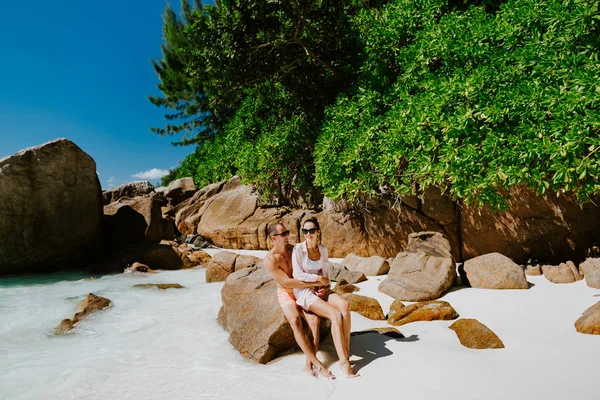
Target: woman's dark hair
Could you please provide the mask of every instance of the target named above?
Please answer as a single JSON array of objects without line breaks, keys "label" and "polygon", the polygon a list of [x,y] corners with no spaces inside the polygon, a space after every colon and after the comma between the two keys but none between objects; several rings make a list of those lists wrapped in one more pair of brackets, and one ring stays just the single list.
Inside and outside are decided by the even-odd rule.
[{"label": "woman's dark hair", "polygon": [[319,230],[320,230],[319,222],[318,222],[317,218],[313,217],[307,219],[302,223],[302,227],[304,227],[305,224],[311,222],[309,223],[313,223],[315,227]]}]

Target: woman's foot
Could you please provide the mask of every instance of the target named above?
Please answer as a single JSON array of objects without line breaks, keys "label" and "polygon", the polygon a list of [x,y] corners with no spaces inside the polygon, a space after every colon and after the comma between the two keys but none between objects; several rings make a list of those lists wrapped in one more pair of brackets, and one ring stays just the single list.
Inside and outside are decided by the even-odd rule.
[{"label": "woman's foot", "polygon": [[327,379],[332,380],[336,379],[332,372],[323,366],[319,367],[315,367],[316,375],[319,379],[319,377],[323,377]]},{"label": "woman's foot", "polygon": [[360,374],[354,372],[349,362],[345,362],[347,363],[340,363],[340,365],[339,366],[341,371],[345,374],[347,378],[353,378],[360,377]]}]

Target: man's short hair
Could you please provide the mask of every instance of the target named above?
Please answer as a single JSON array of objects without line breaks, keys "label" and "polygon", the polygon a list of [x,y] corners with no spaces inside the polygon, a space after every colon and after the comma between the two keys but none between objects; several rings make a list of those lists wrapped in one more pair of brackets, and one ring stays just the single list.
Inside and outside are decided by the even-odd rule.
[{"label": "man's short hair", "polygon": [[285,228],[283,224],[281,222],[277,222],[268,226],[268,237],[272,237],[273,235],[277,234],[277,227],[280,226],[284,227]]}]

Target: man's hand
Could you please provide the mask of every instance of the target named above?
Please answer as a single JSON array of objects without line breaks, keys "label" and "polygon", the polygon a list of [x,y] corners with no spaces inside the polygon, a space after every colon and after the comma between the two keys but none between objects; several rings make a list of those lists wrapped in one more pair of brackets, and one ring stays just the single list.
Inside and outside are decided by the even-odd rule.
[{"label": "man's hand", "polygon": [[329,286],[330,284],[330,280],[328,278],[323,276],[319,276],[317,280],[322,286]]}]

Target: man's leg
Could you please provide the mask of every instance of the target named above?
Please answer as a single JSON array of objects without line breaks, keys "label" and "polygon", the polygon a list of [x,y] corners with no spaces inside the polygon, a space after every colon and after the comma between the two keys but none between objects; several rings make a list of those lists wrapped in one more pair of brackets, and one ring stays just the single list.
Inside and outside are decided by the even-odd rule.
[{"label": "man's leg", "polygon": [[[306,311],[302,310],[303,317],[306,320],[312,335],[313,340],[312,345],[313,343],[313,349],[316,356],[318,349],[320,336],[319,334],[320,322],[320,318],[314,314]],[[306,365],[307,369],[312,369],[312,365],[307,356]]]},{"label": "man's leg", "polygon": [[306,355],[312,365],[319,369],[324,376],[333,377],[331,373],[317,358],[309,339],[304,330],[300,313],[298,308],[295,304],[282,307],[283,312],[291,326],[295,339],[301,349]]}]

